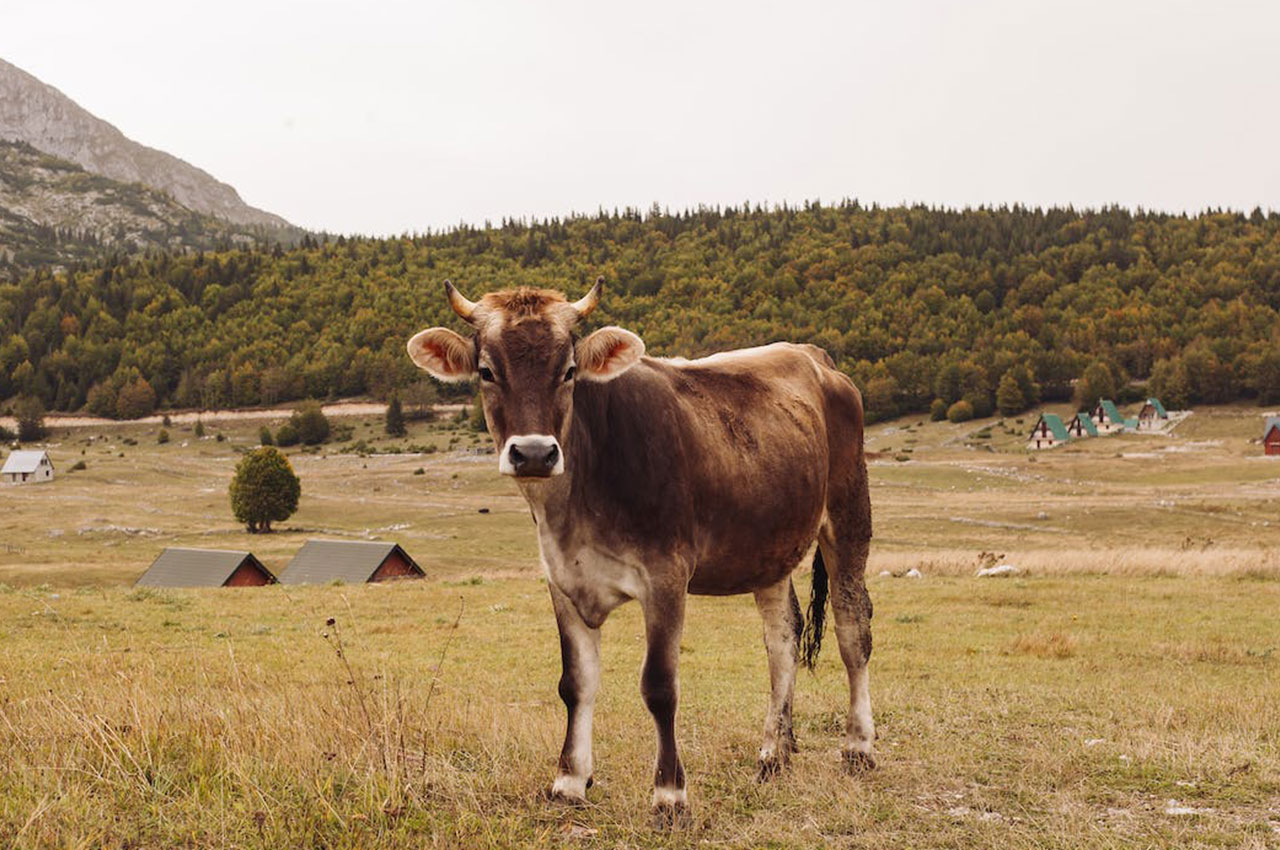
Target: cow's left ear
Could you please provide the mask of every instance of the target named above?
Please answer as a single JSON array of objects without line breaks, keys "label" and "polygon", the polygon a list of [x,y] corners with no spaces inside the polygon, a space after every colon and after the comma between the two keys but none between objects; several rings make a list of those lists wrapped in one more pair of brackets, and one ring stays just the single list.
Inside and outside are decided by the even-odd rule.
[{"label": "cow's left ear", "polygon": [[472,343],[453,331],[445,328],[432,328],[420,332],[410,339],[407,345],[408,354],[416,365],[441,381],[454,382],[469,380],[476,375],[475,349]]},{"label": "cow's left ear", "polygon": [[611,326],[599,329],[577,343],[575,350],[575,358],[579,377],[584,380],[602,382],[612,380],[635,364],[645,352],[644,342],[636,334],[618,327]]}]

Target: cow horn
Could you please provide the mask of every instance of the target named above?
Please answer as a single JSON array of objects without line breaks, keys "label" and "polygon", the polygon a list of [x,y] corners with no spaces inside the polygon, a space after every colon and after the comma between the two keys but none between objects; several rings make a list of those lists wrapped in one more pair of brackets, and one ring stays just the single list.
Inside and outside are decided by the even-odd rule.
[{"label": "cow horn", "polygon": [[579,319],[585,318],[595,309],[598,304],[604,279],[603,276],[599,276],[595,283],[585,296],[572,304],[573,308],[577,314]]},{"label": "cow horn", "polygon": [[450,280],[445,280],[445,291],[451,307],[460,317],[469,322],[473,322],[474,312],[477,306],[475,302],[469,300],[459,292]]}]

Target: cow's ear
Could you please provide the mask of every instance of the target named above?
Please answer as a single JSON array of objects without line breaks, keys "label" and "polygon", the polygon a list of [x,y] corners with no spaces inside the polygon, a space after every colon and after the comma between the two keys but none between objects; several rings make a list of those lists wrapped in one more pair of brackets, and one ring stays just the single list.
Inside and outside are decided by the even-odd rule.
[{"label": "cow's ear", "polygon": [[417,366],[441,381],[454,382],[469,380],[476,375],[475,349],[472,343],[450,329],[436,327],[419,332],[410,339],[407,346],[409,356]]},{"label": "cow's ear", "polygon": [[612,326],[599,329],[577,343],[575,353],[578,375],[584,380],[603,382],[612,380],[635,364],[645,353],[645,344],[636,334],[621,328]]}]

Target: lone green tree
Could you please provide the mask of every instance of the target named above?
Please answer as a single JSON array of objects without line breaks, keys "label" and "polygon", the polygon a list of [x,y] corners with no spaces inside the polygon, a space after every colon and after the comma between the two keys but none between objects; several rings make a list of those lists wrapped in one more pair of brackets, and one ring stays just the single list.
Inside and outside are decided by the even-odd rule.
[{"label": "lone green tree", "polygon": [[1022,411],[1028,406],[1022,389],[1012,373],[1007,371],[1001,379],[997,389],[996,400],[997,410],[1004,416],[1012,416]]},{"label": "lone green tree", "polygon": [[316,445],[324,442],[328,439],[330,432],[330,423],[318,402],[308,401],[297,408],[291,416],[289,422],[293,427],[302,443],[309,445]]},{"label": "lone green tree", "polygon": [[404,437],[407,432],[402,405],[399,396],[395,395],[391,400],[386,411],[385,424],[385,430],[388,435],[395,437]]},{"label": "lone green tree", "polygon": [[46,434],[46,429],[44,423],[44,408],[39,399],[33,396],[28,396],[21,399],[16,403],[14,412],[17,423],[18,440],[22,442],[32,442],[42,439]]},{"label": "lone green tree", "polygon": [[285,520],[296,511],[301,493],[300,481],[286,457],[275,447],[261,447],[245,455],[238,464],[229,491],[233,512],[237,521],[244,523],[249,533],[270,533],[272,522]]}]

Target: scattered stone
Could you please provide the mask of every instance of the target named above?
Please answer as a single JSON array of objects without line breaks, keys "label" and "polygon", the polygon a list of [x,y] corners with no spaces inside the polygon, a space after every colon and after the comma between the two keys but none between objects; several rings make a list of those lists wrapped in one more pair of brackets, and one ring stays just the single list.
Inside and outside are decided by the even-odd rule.
[{"label": "scattered stone", "polygon": [[1049,516],[1048,513],[1044,511],[1039,511],[1036,516],[1037,520],[1048,520]]},{"label": "scattered stone", "polygon": [[879,573],[879,577],[892,577],[892,573],[888,570],[883,570]]},{"label": "scattered stone", "polygon": [[1084,740],[1084,746],[1089,747],[1093,747],[1105,743],[1105,739],[1099,738],[1092,738]]},{"label": "scattered stone", "polygon": [[922,573],[916,568],[910,568],[904,575],[904,577],[909,578],[922,578]]},{"label": "scattered stone", "polygon": [[1212,809],[1187,806],[1174,799],[1171,799],[1167,801],[1164,811],[1165,815],[1176,816],[1190,816],[1211,813]]},{"label": "scattered stone", "polygon": [[1021,574],[1021,570],[1017,567],[1011,564],[1006,563],[979,569],[976,574],[977,577],[1004,577]]}]

